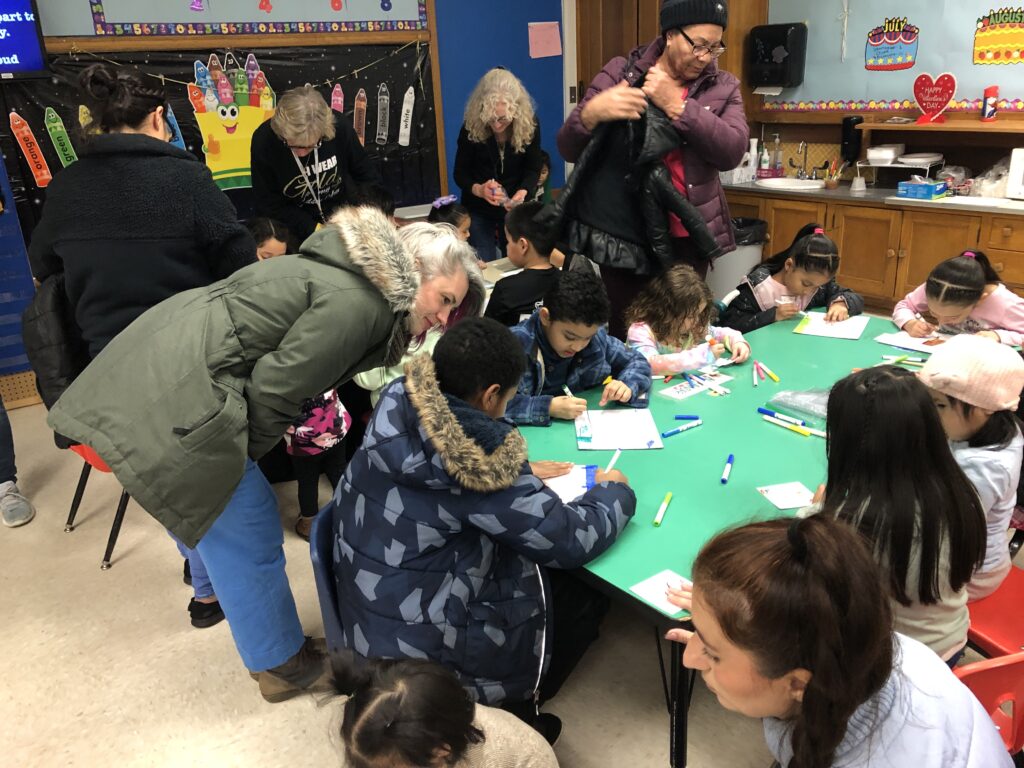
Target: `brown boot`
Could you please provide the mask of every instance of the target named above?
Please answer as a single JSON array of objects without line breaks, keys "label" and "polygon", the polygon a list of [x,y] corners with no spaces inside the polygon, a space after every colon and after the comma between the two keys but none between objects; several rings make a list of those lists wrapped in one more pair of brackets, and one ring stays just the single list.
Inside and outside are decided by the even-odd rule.
[{"label": "brown boot", "polygon": [[256,673],[250,673],[252,677],[258,681],[261,694],[267,702],[278,703],[305,693],[326,693],[334,690],[331,670],[326,651],[326,646],[323,640],[306,637],[303,645],[295,656],[277,667]]},{"label": "brown boot", "polygon": [[295,531],[299,537],[308,542],[310,539],[312,525],[314,518],[310,517],[300,516],[297,520],[295,526]]}]

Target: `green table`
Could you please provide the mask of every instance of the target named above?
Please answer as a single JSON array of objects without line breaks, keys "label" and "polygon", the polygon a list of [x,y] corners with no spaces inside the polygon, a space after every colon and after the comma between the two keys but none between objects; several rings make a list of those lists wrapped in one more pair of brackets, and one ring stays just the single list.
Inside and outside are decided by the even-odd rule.
[{"label": "green table", "polygon": [[[673,621],[632,594],[628,588],[668,568],[688,578],[699,550],[716,533],[739,524],[793,513],[780,511],[757,492],[757,487],[799,480],[812,491],[826,478],[825,440],[816,436],[806,437],[764,421],[757,410],[780,391],[827,388],[855,369],[882,363],[882,354],[901,355],[899,349],[873,341],[876,335],[894,330],[891,321],[873,318],[858,341],[793,334],[795,322],[778,322],[746,336],[752,347],[751,361],[722,369],[734,379],[724,384],[732,394],[714,397],[705,392],[681,401],[657,393],[682,381],[678,375],[667,385],[657,376],[650,395],[650,408],[660,432],[680,425],[674,414],[697,414],[705,422],[700,427],[663,439],[663,450],[623,451],[615,467],[626,475],[637,496],[637,513],[610,549],[586,566],[592,581],[613,597],[621,597],[662,627]],[[573,423],[559,420],[548,427],[523,428],[531,460],[570,460],[583,464],[607,464],[613,452],[577,450]],[[685,697],[679,711],[673,705],[673,765],[685,765]],[[763,362],[781,378],[779,384],[767,378],[755,388],[750,377],[754,358]],[[651,523],[667,491],[674,495],[661,527]],[[719,482],[729,453],[736,455],[728,484]],[[601,390],[578,394],[596,408]],[[673,654],[673,691],[678,689],[678,654]],[[674,749],[680,738],[683,749]]]}]

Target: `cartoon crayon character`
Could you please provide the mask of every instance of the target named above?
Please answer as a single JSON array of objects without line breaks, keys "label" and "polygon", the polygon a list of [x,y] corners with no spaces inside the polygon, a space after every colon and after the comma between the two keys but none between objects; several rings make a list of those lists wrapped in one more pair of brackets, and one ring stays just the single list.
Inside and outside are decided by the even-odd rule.
[{"label": "cartoon crayon character", "polygon": [[37,187],[44,188],[52,181],[52,175],[36,138],[27,122],[12,110],[9,118],[11,131],[17,141],[26,160],[30,165]]},{"label": "cartoon crayon character", "polygon": [[215,53],[211,53],[207,64],[210,78],[215,84],[223,74],[223,68],[218,57]]},{"label": "cartoon crayon character", "polygon": [[268,84],[260,91],[260,109],[267,111],[273,110],[275,106],[275,99],[274,92]]},{"label": "cartoon crayon character", "polygon": [[88,134],[94,134],[99,133],[99,127],[93,124],[92,115],[88,108],[84,105],[79,105],[78,116],[79,123],[82,129]]},{"label": "cartoon crayon character", "polygon": [[258,71],[250,86],[249,97],[248,102],[250,106],[257,107],[261,107],[261,96],[264,89],[267,85],[266,77],[262,71]]},{"label": "cartoon crayon character", "polygon": [[389,91],[385,83],[380,83],[378,90],[378,104],[376,140],[377,145],[386,145],[388,140],[390,111],[390,102]]},{"label": "cartoon crayon character", "polygon": [[244,68],[249,82],[250,92],[257,75],[261,70],[254,54],[251,53],[247,56]]},{"label": "cartoon crayon character", "polygon": [[217,82],[217,93],[220,104],[230,104],[234,103],[235,97],[235,91],[227,77],[221,75]]},{"label": "cartoon crayon character", "polygon": [[78,159],[70,138],[62,119],[52,107],[46,107],[44,122],[51,141],[59,157],[62,167],[66,167]]},{"label": "cartoon crayon character", "polygon": [[414,88],[411,85],[407,90],[404,97],[403,102],[400,120],[400,127],[398,145],[406,147],[410,145],[411,135],[411,129],[413,117],[415,98]]},{"label": "cartoon crayon character", "polygon": [[331,107],[333,110],[343,114],[344,112],[344,93],[340,83],[334,86],[331,97]]},{"label": "cartoon crayon character", "polygon": [[202,89],[210,88],[214,87],[214,82],[207,67],[201,61],[197,60],[194,62],[195,76],[195,84]]},{"label": "cartoon crayon character", "polygon": [[202,89],[198,86],[194,84],[187,84],[188,98],[195,112],[202,112],[206,111],[206,107],[204,103],[204,97]]},{"label": "cartoon crayon character", "polygon": [[243,69],[234,69],[233,74],[234,102],[239,105],[247,105],[249,102],[249,88],[248,77],[246,73]]},{"label": "cartoon crayon character", "polygon": [[173,111],[169,104],[165,114],[166,121],[171,134],[169,143],[185,151],[186,148],[180,128]]},{"label": "cartoon crayon character", "polygon": [[367,98],[365,90],[361,88],[356,95],[355,102],[353,120],[353,126],[356,132],[361,145],[365,145],[366,114],[367,106]]},{"label": "cartoon crayon character", "polygon": [[217,96],[213,88],[209,88],[205,90],[204,102],[205,112],[215,112],[219,104]]},{"label": "cartoon crayon character", "polygon": [[195,113],[194,117],[198,125],[200,135],[204,137],[203,150],[206,156],[206,162],[218,187],[224,189],[251,187],[250,153],[253,132],[270,116],[270,111],[247,104],[232,104],[221,104],[213,112]]},{"label": "cartoon crayon character", "polygon": [[227,51],[225,55],[224,63],[223,67],[226,72],[230,73],[241,68],[234,55],[231,51]]}]

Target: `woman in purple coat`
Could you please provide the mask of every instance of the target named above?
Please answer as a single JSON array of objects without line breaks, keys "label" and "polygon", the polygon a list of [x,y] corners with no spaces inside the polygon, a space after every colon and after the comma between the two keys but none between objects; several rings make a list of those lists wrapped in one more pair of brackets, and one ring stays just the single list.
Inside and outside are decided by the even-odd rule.
[{"label": "woman in purple coat", "polygon": [[[660,13],[661,37],[623,57],[613,58],[593,80],[584,97],[557,133],[558,150],[567,161],[575,163],[593,138],[600,137],[603,151],[592,153],[565,206],[569,245],[598,263],[612,303],[611,334],[625,338],[622,312],[662,264],[652,255],[640,197],[628,180],[635,167],[635,126],[651,104],[665,114],[674,129],[675,146],[662,156],[674,186],[698,210],[723,253],[735,247],[726,200],[718,178],[719,171],[736,168],[746,150],[749,134],[737,77],[718,69],[717,59],[724,51],[722,39],[728,20],[727,0],[663,0]],[[672,258],[691,265],[705,276],[709,262],[677,218],[669,217]]]}]

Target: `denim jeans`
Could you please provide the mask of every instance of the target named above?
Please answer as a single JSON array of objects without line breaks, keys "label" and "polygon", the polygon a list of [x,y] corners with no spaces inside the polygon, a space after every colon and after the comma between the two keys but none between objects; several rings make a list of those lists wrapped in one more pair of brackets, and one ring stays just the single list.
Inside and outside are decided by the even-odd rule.
[{"label": "denim jeans", "polygon": [[0,483],[11,481],[16,482],[16,470],[13,437],[8,416],[0,398]]},{"label": "denim jeans", "polygon": [[[494,261],[503,256],[504,250],[504,235],[503,226],[501,222],[474,214],[471,218],[469,243],[476,249],[478,259],[487,262]],[[500,234],[500,246],[498,238]]]}]

